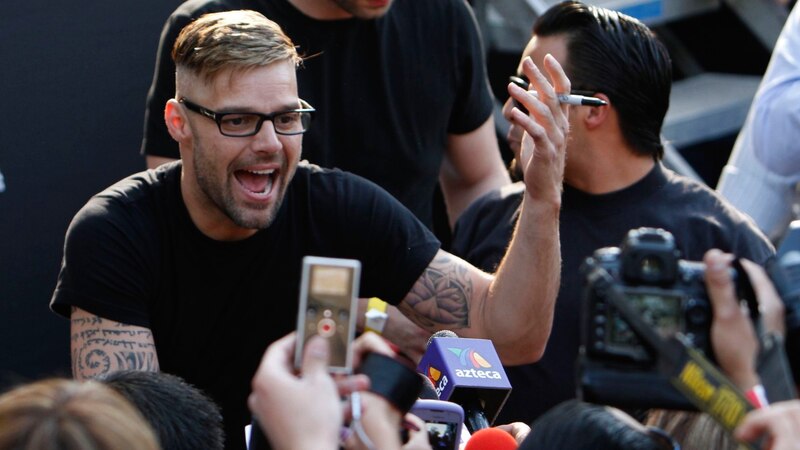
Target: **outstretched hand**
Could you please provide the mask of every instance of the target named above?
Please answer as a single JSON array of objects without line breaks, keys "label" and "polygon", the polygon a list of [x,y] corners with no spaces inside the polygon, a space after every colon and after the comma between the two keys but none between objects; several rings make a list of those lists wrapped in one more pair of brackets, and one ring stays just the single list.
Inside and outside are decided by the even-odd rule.
[{"label": "outstretched hand", "polygon": [[341,377],[335,381],[328,371],[330,356],[330,346],[327,340],[318,336],[311,337],[305,346],[300,374],[295,372],[293,362],[297,333],[292,333],[269,345],[252,382],[252,393],[248,399],[249,407],[275,449],[305,448],[338,449],[339,435],[345,412],[340,397],[353,391],[366,389],[370,383],[364,374]]}]

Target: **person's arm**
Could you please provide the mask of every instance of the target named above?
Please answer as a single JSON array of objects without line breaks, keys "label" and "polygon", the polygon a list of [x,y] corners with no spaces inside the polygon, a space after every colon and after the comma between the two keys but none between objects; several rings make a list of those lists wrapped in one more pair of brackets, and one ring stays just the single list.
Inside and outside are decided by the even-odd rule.
[{"label": "person's arm", "polygon": [[490,116],[479,128],[464,134],[449,134],[446,151],[440,172],[440,183],[447,209],[450,226],[453,227],[456,221],[463,211],[476,199],[487,192],[510,183],[510,178],[501,157],[494,128],[494,117]]},{"label": "person's arm", "polygon": [[547,57],[544,65],[554,85],[549,83],[528,58],[522,67],[538,92],[538,98],[515,86],[509,86],[510,93],[532,113],[525,115],[515,109],[511,118],[527,131],[523,141],[522,157],[526,187],[519,220],[509,248],[494,277],[443,251],[439,251],[398,307],[411,320],[429,330],[449,329],[464,337],[491,339],[503,363],[511,365],[537,361],[543,353],[552,327],[553,309],[560,281],[559,217],[568,121],[568,106],[559,104],[554,92],[570,92],[570,84],[560,65],[551,57]]},{"label": "person's arm", "polygon": [[[384,328],[380,334],[385,338],[395,344],[401,353],[410,359],[415,363],[419,362],[426,348],[427,341],[431,334],[430,332],[411,321],[394,306],[387,305],[386,312],[388,316],[386,320]],[[367,310],[369,299],[363,298],[359,298],[359,308],[357,316],[357,329],[364,332],[366,323],[365,314]]]},{"label": "person's arm", "polygon": [[127,370],[159,371],[158,359],[151,330],[143,327],[124,324],[95,315],[73,306],[71,316],[71,357],[73,377],[78,380],[96,378],[114,371]]},{"label": "person's arm", "polygon": [[153,169],[162,164],[179,159],[179,148],[177,142],[172,139],[167,129],[164,118],[164,112],[167,101],[175,96],[175,66],[171,56],[172,47],[180,31],[196,17],[205,12],[214,12],[207,7],[192,12],[195,16],[191,17],[181,8],[173,12],[163,26],[158,45],[153,78],[147,96],[144,118],[143,136],[140,153],[146,157],[146,165],[148,169]]}]

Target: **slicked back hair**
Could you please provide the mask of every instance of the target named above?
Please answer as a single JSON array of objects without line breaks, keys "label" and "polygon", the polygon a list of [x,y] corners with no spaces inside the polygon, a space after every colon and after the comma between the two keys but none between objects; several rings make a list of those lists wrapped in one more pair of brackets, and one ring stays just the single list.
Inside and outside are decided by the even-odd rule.
[{"label": "slicked back hair", "polygon": [[617,112],[621,131],[625,139],[638,154],[649,155],[658,160],[664,156],[660,133],[664,118],[668,109],[672,78],[672,65],[667,49],[648,27],[635,18],[605,8],[587,5],[578,1],[565,1],[550,8],[535,22],[533,31],[536,36],[545,37],[560,35],[566,36],[568,54],[565,69],[574,90],[584,90],[606,94]]}]

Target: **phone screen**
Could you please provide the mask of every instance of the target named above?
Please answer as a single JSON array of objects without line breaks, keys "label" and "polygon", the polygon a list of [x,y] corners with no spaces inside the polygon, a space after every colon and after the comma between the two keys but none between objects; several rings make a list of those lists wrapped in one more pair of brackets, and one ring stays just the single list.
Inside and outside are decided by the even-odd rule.
[{"label": "phone screen", "polygon": [[456,450],[458,443],[457,438],[461,423],[432,421],[426,421],[426,426],[429,438],[429,442],[433,450]]}]

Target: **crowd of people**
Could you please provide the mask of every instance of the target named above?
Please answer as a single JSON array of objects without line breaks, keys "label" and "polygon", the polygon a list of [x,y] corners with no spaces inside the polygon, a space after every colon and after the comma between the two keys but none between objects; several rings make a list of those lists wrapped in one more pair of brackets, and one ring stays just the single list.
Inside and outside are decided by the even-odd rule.
[{"label": "crowd of people", "polygon": [[[573,0],[557,3],[536,19],[502,108],[514,161],[507,171],[500,156],[480,35],[468,3],[462,0],[187,0],[168,18],[161,37],[156,71],[148,97],[142,149],[149,170],[133,174],[90,198],[66,231],[62,268],[51,301],[52,311],[70,320],[73,380],[49,379],[22,385],[0,396],[0,449],[246,449],[249,437],[252,449],[430,448],[424,422],[408,412],[410,392],[386,389],[362,370],[373,354],[396,362],[399,371],[418,362],[432,334],[444,330],[493,342],[513,389],[494,423],[524,448],[720,448],[746,442],[777,450],[800,445],[800,400],[769,397],[774,380],[759,369],[767,339],[783,352],[784,304],[764,269],[776,250],[756,221],[708,187],[665,168],[661,133],[673,79],[671,55],[653,31],[640,21],[619,12]],[[733,426],[722,427],[713,414],[620,409],[578,400],[584,295],[581,265],[596,249],[619,245],[630,229],[666,229],[675,239],[675,256],[704,263],[704,288],[710,301],[710,345],[716,366],[753,410]],[[361,261],[358,322],[361,333],[352,345],[354,373],[331,375],[329,341],[319,336],[307,341],[299,369],[294,362],[301,263],[306,254]],[[793,111],[771,87],[791,88],[791,56],[800,10],[793,8],[746,125],[748,152],[771,168],[790,151]],[[747,277],[756,297],[749,312],[740,301],[736,278]],[[434,223],[436,209],[447,215],[444,231]],[[784,147],[768,143],[764,135],[782,134]]]}]

